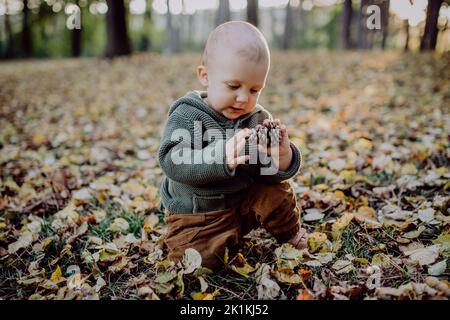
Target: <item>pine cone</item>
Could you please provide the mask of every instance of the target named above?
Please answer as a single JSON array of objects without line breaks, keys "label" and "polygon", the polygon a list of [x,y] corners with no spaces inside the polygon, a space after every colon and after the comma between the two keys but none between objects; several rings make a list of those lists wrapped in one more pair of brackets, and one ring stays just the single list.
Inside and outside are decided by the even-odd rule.
[{"label": "pine cone", "polygon": [[258,144],[263,145],[267,147],[272,146],[279,144],[281,137],[281,133],[280,128],[277,122],[269,120],[270,119],[265,119],[262,124],[258,124],[255,128],[250,130],[250,133],[248,137],[249,144]]}]

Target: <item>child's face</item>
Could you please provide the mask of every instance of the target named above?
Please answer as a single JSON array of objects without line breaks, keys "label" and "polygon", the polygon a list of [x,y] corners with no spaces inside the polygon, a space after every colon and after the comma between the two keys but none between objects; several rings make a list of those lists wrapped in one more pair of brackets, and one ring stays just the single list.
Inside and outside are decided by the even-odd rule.
[{"label": "child's face", "polygon": [[207,66],[198,66],[198,76],[201,83],[206,86],[208,95],[206,101],[213,109],[222,114],[227,118],[232,120],[249,113],[255,108],[260,94],[265,85],[268,69],[268,62],[265,61],[255,62],[231,52],[217,52],[213,60]]}]

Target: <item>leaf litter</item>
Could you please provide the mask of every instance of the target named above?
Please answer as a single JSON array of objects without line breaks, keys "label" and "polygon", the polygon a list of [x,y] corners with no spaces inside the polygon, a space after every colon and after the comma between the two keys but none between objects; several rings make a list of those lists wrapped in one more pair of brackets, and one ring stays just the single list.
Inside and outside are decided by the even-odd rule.
[{"label": "leaf litter", "polygon": [[[449,299],[450,214],[449,115],[450,85],[448,57],[371,52],[335,53],[276,53],[268,84],[260,102],[287,125],[290,137],[304,153],[304,168],[293,180],[304,225],[311,234],[306,250],[298,250],[286,244],[279,244],[264,230],[257,230],[244,237],[237,255],[224,257],[224,269],[214,272],[201,266],[201,255],[192,248],[178,265],[169,261],[163,239],[166,230],[163,213],[159,211],[159,185],[163,174],[156,159],[161,131],[170,103],[194,87],[195,75],[178,70],[190,70],[198,57],[192,53],[168,57],[155,54],[138,54],[112,61],[93,59],[3,63],[0,73],[0,266],[0,296],[5,299],[299,299]],[[152,81],[153,74],[159,74],[161,81]]]}]

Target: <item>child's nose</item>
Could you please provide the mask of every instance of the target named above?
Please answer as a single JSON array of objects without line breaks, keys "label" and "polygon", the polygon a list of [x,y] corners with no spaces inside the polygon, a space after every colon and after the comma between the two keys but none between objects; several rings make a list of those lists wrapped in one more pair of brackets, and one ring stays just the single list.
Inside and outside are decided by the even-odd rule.
[{"label": "child's nose", "polygon": [[245,92],[240,92],[237,96],[236,101],[242,103],[248,102],[248,94]]}]

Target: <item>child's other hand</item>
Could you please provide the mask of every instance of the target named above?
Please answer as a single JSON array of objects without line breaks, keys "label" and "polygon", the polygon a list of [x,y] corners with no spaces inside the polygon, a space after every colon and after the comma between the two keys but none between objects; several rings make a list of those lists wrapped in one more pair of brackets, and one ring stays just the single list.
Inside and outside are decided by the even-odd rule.
[{"label": "child's other hand", "polygon": [[280,129],[281,136],[280,139],[279,144],[274,145],[267,148],[261,145],[258,145],[258,148],[260,151],[272,156],[274,160],[278,159],[279,161],[278,165],[280,170],[284,171],[288,169],[291,163],[293,155],[292,150],[290,146],[290,140],[288,135],[287,128],[278,118],[273,121],[276,122]]},{"label": "child's other hand", "polygon": [[229,170],[234,170],[239,164],[243,164],[249,159],[250,155],[244,155],[240,156],[241,152],[245,146],[246,138],[249,134],[249,128],[244,128],[246,129],[241,130],[228,140],[225,147],[226,151],[226,159]]}]

